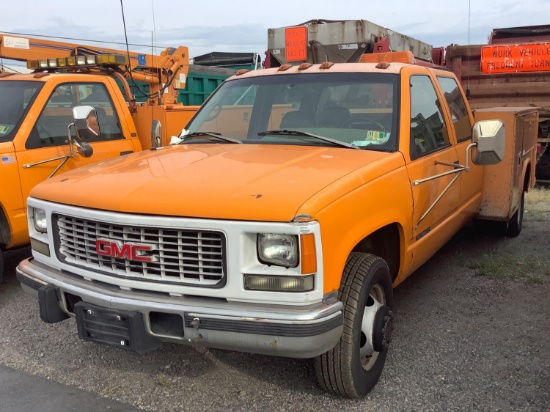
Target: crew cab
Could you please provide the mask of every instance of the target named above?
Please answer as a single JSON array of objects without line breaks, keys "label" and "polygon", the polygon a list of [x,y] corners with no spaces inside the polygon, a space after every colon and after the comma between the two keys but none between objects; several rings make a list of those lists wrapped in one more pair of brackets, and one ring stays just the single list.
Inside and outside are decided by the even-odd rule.
[{"label": "crew cab", "polygon": [[[38,297],[41,317],[47,323],[74,317],[80,338],[138,352],[154,349],[163,341],[298,358],[314,358],[319,385],[329,392],[348,397],[364,397],[380,378],[391,339],[394,302],[393,289],[424,263],[471,219],[483,217],[483,209],[492,202],[484,194],[487,174],[514,173],[519,176],[521,195],[499,216],[505,228],[521,224],[523,193],[530,188],[534,155],[526,145],[536,138],[536,131],[520,150],[508,150],[509,133],[523,133],[524,128],[505,125],[503,121],[488,119],[476,122],[456,77],[449,71],[417,65],[406,52],[401,63],[389,53],[374,62],[306,64],[239,73],[223,83],[210,97],[171,145],[84,167],[35,186],[27,202],[33,257],[20,263],[16,273],[25,291]],[[490,169],[517,157],[513,171]],[[513,189],[500,186],[505,195]]]}]

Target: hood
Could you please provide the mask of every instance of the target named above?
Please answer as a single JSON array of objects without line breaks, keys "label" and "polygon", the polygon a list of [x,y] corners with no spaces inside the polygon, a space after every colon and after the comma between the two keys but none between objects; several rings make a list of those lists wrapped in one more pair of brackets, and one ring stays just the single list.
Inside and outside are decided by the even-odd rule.
[{"label": "hood", "polygon": [[45,200],[89,208],[131,213],[225,219],[275,221],[291,221],[298,212],[313,216],[329,202],[403,163],[401,154],[337,148],[281,145],[194,144],[174,146],[143,152],[98,163],[61,174],[38,185],[32,190],[31,196]]}]

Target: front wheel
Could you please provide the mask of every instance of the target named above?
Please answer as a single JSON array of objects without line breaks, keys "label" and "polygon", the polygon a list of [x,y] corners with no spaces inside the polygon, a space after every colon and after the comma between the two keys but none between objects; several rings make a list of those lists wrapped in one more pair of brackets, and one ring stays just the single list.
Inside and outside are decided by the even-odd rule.
[{"label": "front wheel", "polygon": [[392,324],[393,290],[388,266],[384,260],[371,254],[353,252],[346,263],[339,292],[339,299],[344,303],[344,319],[343,332],[339,342],[333,349],[315,358],[315,366],[318,382],[324,390],[342,396],[354,398],[362,398],[375,386],[382,372],[391,338]]}]

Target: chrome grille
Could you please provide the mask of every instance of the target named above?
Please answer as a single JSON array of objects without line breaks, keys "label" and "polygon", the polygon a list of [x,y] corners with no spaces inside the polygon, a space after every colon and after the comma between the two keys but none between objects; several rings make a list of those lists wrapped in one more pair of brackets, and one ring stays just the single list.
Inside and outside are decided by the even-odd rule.
[{"label": "chrome grille", "polygon": [[[59,236],[56,240],[56,249],[58,258],[68,264],[81,266],[107,274],[164,282],[202,286],[220,286],[225,277],[225,237],[222,232],[167,228],[141,227],[113,224],[62,215],[55,215],[53,220],[58,229]],[[99,240],[105,244],[105,251],[112,247],[115,251],[114,256],[98,254],[95,243]],[[131,247],[136,246],[152,250],[140,251],[138,256],[152,258],[150,262],[141,261],[132,256]]]}]

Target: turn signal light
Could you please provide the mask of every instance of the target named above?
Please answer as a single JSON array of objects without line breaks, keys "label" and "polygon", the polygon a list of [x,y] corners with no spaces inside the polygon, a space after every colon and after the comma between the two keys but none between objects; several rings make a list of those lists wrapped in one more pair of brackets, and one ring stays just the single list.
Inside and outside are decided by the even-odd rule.
[{"label": "turn signal light", "polygon": [[257,275],[248,274],[244,276],[244,286],[245,290],[280,292],[305,292],[313,290],[314,286],[314,275],[306,276],[279,276]]}]

